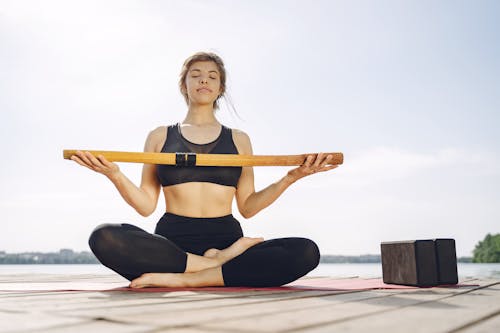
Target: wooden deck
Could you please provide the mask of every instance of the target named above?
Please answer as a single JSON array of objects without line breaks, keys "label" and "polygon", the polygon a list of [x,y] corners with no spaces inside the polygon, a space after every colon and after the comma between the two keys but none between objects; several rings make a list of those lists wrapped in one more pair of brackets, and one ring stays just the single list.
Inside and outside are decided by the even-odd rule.
[{"label": "wooden deck", "polygon": [[[347,291],[309,291],[305,290],[279,291],[274,290],[237,292],[197,291],[155,292],[150,293],[123,291],[46,291],[51,289],[72,288],[76,284],[91,289],[92,285],[107,286],[111,288],[126,285],[126,280],[114,275],[35,275],[0,275],[0,290],[11,289],[0,293],[0,332],[178,332],[182,333],[245,332],[393,332],[500,332],[500,280],[468,279],[460,282],[477,285],[458,288],[437,288],[394,290]],[[44,291],[26,291],[31,288]]]}]

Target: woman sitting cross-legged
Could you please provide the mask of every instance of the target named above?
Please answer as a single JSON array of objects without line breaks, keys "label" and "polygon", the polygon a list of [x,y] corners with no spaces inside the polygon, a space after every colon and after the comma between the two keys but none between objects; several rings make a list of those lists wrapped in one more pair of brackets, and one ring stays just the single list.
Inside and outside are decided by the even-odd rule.
[{"label": "woman sitting cross-legged", "polygon": [[[161,188],[165,197],[166,211],[157,224],[154,235],[133,225],[127,224],[106,224],[98,226],[91,234],[88,244],[101,263],[131,281],[130,286],[136,288],[151,287],[251,286],[256,287],[279,286],[295,280],[305,275],[318,265],[320,256],[318,247],[312,240],[296,237],[265,240],[258,238],[244,237],[239,222],[232,216],[232,201],[236,199],[238,209],[243,217],[249,218],[270,205],[292,184],[303,177],[319,172],[330,170],[336,167],[327,163],[333,158],[322,153],[309,155],[304,164],[289,171],[284,177],[260,191],[256,192],[254,186],[254,176],[252,167],[225,167],[177,166],[144,164],[140,187],[133,184],[120,170],[118,165],[107,160],[102,155],[94,156],[88,152],[79,151],[71,158],[79,164],[104,175],[114,184],[125,201],[144,217],[155,212]],[[214,53],[197,53],[186,60],[183,66],[179,86],[187,104],[187,113],[184,121],[168,126],[160,126],[149,133],[145,143],[145,152],[188,152],[214,154],[253,154],[250,140],[247,133],[221,125],[215,116],[219,99],[224,96],[226,88],[226,73],[222,60]]]}]

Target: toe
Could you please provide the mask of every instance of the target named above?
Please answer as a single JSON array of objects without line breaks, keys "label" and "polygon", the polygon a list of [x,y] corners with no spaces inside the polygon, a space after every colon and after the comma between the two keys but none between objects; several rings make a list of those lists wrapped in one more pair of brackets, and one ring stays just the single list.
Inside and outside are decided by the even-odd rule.
[{"label": "toe", "polygon": [[220,251],[214,248],[211,248],[204,252],[203,256],[207,257],[212,258],[216,257],[219,253]]}]

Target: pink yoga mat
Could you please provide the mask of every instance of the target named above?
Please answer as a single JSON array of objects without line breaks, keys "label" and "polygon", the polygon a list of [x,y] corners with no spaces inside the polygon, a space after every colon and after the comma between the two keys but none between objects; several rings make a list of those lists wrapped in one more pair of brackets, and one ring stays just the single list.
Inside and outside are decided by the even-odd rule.
[{"label": "pink yoga mat", "polygon": [[[378,289],[414,289],[418,287],[384,284],[381,278],[373,279],[350,278],[346,279],[324,278],[312,278],[308,279],[301,279],[280,287],[268,287],[264,288],[256,287],[210,287],[188,288],[129,288],[122,282],[105,283],[79,282],[57,282],[3,283],[0,284],[0,291],[37,292],[76,291],[92,291],[109,292],[118,291],[141,292],[165,292],[186,291],[209,292],[234,292],[257,291],[289,291],[312,290],[339,291],[371,290]],[[458,285],[440,286],[454,288],[468,286],[473,286],[460,284]]]},{"label": "pink yoga mat", "polygon": [[340,291],[368,290],[379,289],[412,289],[417,287],[384,284],[381,279],[344,279],[322,278],[316,278],[312,279],[308,279],[298,280],[283,286],[277,287],[212,287],[190,288],[127,288],[129,287],[116,288],[113,290],[139,292],[157,292],[180,291],[208,291],[231,292],[258,291],[288,291],[311,290]]}]

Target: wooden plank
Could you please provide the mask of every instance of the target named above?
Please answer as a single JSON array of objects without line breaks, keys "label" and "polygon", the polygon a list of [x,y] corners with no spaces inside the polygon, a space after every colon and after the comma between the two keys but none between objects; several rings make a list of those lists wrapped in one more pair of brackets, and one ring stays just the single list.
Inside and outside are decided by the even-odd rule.
[{"label": "wooden plank", "polygon": [[119,298],[117,299],[108,297],[98,293],[84,293],[78,297],[76,296],[68,297],[60,294],[58,298],[51,297],[49,300],[34,300],[28,299],[18,300],[15,302],[4,301],[0,299],[0,311],[14,310],[15,311],[22,311],[27,308],[38,309],[42,309],[47,312],[54,311],[58,311],[76,309],[100,309],[104,310],[106,307],[121,306],[150,305],[166,303],[166,298]]},{"label": "wooden plank", "polygon": [[65,290],[69,291],[76,290],[90,290],[88,291],[102,290],[118,288],[126,286],[126,284],[122,282],[111,282],[91,281],[78,281],[59,280],[55,281],[33,282],[22,282],[0,283],[0,290],[5,291],[36,291],[59,290]]},{"label": "wooden plank", "polygon": [[[277,300],[281,302],[291,299],[298,299],[306,297],[313,298],[317,296],[324,296],[326,292],[302,292],[301,295],[272,295],[266,299],[264,294],[256,295],[253,300],[251,295],[243,298],[239,295],[228,295],[224,292],[224,296],[216,295],[219,299],[205,299],[201,302],[197,297],[193,297],[189,300],[183,299],[178,300],[184,304],[174,304],[173,300],[169,299],[167,305],[163,301],[153,304],[145,304],[140,300],[136,303],[133,299],[131,304],[127,304],[126,300],[121,304],[117,303],[99,302],[99,304],[87,304],[82,307],[80,304],[67,305],[54,309],[64,314],[77,315],[87,317],[98,317],[104,312],[114,320],[120,320],[121,316],[129,317],[129,313],[133,314],[145,312],[154,314],[158,317],[158,313],[181,311],[190,311],[191,315],[198,316],[198,309],[204,309],[208,308],[210,312],[217,311],[218,308],[225,308],[245,304],[259,304],[265,302],[274,302]],[[52,309],[55,307],[49,303],[48,307]],[[213,314],[207,313],[208,319]],[[301,301],[299,306],[304,306]],[[271,309],[276,309],[274,304]],[[76,309],[76,311],[71,311],[71,309]],[[235,300],[227,300],[233,298]]]},{"label": "wooden plank", "polygon": [[[304,292],[300,290],[296,291],[281,291],[277,290],[263,291],[250,290],[252,291],[232,292],[207,292],[185,291],[175,291],[163,293],[153,292],[130,292],[126,291],[96,292],[68,292],[64,291],[44,292],[31,292],[27,291],[7,292],[0,295],[0,309],[7,309],[33,307],[40,307],[54,309],[84,309],[88,308],[97,309],[105,309],[111,307],[156,304],[161,304],[165,303],[168,297],[168,302],[185,301],[213,300],[219,298],[232,298],[247,297],[253,295],[266,295],[281,293],[285,293]],[[61,287],[60,281],[67,282],[77,280],[72,276],[65,276],[45,275],[35,282],[43,285],[41,289],[54,289]],[[84,286],[89,281],[99,283],[106,281],[113,283],[120,282],[124,279],[115,275],[102,277],[90,275],[80,276]],[[30,275],[25,274],[16,277],[15,284],[20,280],[25,280],[24,288],[30,288],[30,283],[33,283],[33,279]]]},{"label": "wooden plank", "polygon": [[79,323],[86,321],[79,318],[71,317],[64,317],[38,312],[9,312],[11,313],[0,312],[0,327],[2,332],[14,332],[44,328],[59,325],[69,325]]},{"label": "wooden plank", "polygon": [[43,328],[42,329],[38,328],[36,330],[37,333],[65,333],[69,332],[74,333],[103,332],[110,333],[135,333],[150,332],[156,328],[154,326],[146,325],[136,325],[127,323],[127,324],[106,321],[104,320],[91,320],[83,322],[74,324],[66,325],[60,325]]},{"label": "wooden plank", "polygon": [[127,285],[127,280],[120,276],[116,274],[53,274],[47,273],[41,274],[21,273],[19,274],[4,274],[0,275],[0,283],[10,283],[14,282],[17,283],[21,282],[25,283],[36,282],[52,282],[61,281],[65,282],[79,280],[101,281],[120,282]]},{"label": "wooden plank", "polygon": [[298,300],[306,298],[313,298],[325,295],[337,295],[343,292],[332,291],[328,292],[322,291],[301,291],[290,293],[267,293],[247,295],[232,295],[226,292],[226,296],[218,295],[213,298],[192,298],[173,301],[167,300],[153,304],[137,304],[132,307],[124,305],[120,307],[112,304],[103,304],[99,306],[81,307],[74,309],[62,310],[61,313],[68,315],[83,316],[87,317],[98,316],[105,312],[106,318],[110,318],[114,320],[120,320],[124,317],[133,316],[138,313],[146,312],[155,316],[167,312],[171,313],[176,312],[191,312],[196,313],[201,310],[210,312],[220,308],[226,308],[236,306],[259,304],[287,300]]},{"label": "wooden plank", "polygon": [[175,329],[167,328],[158,328],[153,331],[147,333],[237,333],[233,331],[228,331],[224,330],[216,332],[197,327],[176,327]]},{"label": "wooden plank", "polygon": [[[176,302],[194,302],[199,303],[202,299],[212,304],[215,299],[234,299],[234,303],[240,302],[239,299],[244,299],[254,295],[272,295],[280,293],[305,293],[300,290],[298,291],[256,291],[232,292],[210,292],[178,291],[165,293],[119,292],[115,291],[111,292],[46,292],[40,293],[22,292],[18,292],[14,295],[8,294],[8,297],[0,297],[0,310],[17,310],[22,311],[27,308],[43,309],[46,311],[56,311],[79,310],[86,312],[89,308],[96,316],[110,308],[116,309],[121,307],[125,307],[129,308],[137,306],[146,311],[152,306]],[[55,276],[45,276],[42,280],[46,283],[55,279]],[[72,279],[71,276],[62,277],[60,275],[55,281]],[[59,282],[54,282],[47,286],[47,289],[53,288]],[[29,280],[30,276],[23,276],[24,279]],[[92,275],[87,278],[95,280]],[[117,279],[111,279],[112,283]]]},{"label": "wooden plank", "polygon": [[[46,311],[71,311],[71,310],[87,312],[90,310],[95,314],[111,309],[118,309],[121,307],[138,307],[141,309],[149,309],[157,305],[172,304],[178,302],[189,302],[198,304],[202,301],[215,305],[219,299],[232,299],[232,303],[239,303],[253,295],[258,295],[258,296],[282,294],[282,292],[262,292],[258,294],[227,293],[227,292],[215,294],[197,294],[192,292],[188,295],[184,295],[187,292],[158,293],[107,292],[105,293],[97,292],[91,293],[81,293],[68,298],[67,295],[52,295],[42,298],[38,297],[34,298],[27,297],[13,301],[0,298],[0,310],[17,310],[21,311],[27,308],[42,308]],[[305,290],[296,293],[309,294]],[[320,294],[324,292],[319,291],[315,294]]]},{"label": "wooden plank", "polygon": [[[26,329],[21,325],[14,330],[61,331],[99,331],[96,325],[105,325],[104,331],[122,331],[117,327],[131,327],[131,332],[142,331],[167,332],[171,331],[188,333],[217,332],[300,332],[305,331],[330,332],[339,325],[361,322],[361,326],[353,326],[355,330],[365,331],[367,327],[364,319],[371,323],[371,319],[414,308],[418,313],[422,308],[444,314],[443,318],[454,317],[453,311],[463,306],[445,302],[466,294],[476,295],[470,301],[472,305],[481,295],[478,291],[468,292],[478,287],[469,287],[454,289],[445,288],[340,292],[328,291],[301,291],[285,292],[279,291],[265,292],[257,291],[232,293],[224,292],[197,292],[187,291],[176,293],[93,292],[64,292],[0,294],[0,323],[30,322],[32,326]],[[471,328],[487,316],[495,319],[495,313],[480,310],[456,328]],[[53,286],[73,276],[46,276],[39,280],[24,275],[26,281],[41,281]],[[464,281],[469,283],[494,284],[484,290],[499,294],[499,279]],[[401,319],[400,327],[412,332],[415,323],[423,324],[420,319],[413,318],[411,312],[408,321]],[[498,297],[482,296],[483,302],[500,304]],[[80,282],[99,281],[94,275],[80,276]],[[101,281],[117,282],[116,277],[101,279]],[[4,331],[4,325],[0,324],[0,330]],[[496,308],[490,304],[492,311]],[[420,326],[427,327],[426,323]]]},{"label": "wooden plank", "polygon": [[[242,316],[238,318],[216,321],[201,326],[205,328],[215,329],[235,329],[242,327],[256,326],[256,332],[286,332],[304,328],[322,326],[334,322],[345,321],[380,313],[420,303],[449,297],[453,295],[468,292],[470,288],[456,289],[433,288],[435,289],[418,289],[378,293],[372,292],[373,297],[363,297],[339,303],[339,298],[333,298],[323,304],[303,302],[303,307],[291,307],[289,302],[280,304],[278,311],[260,314],[256,317]],[[362,293],[362,297],[370,294]]]},{"label": "wooden plank", "polygon": [[424,300],[394,308],[389,308],[384,311],[377,312],[358,317],[351,320],[334,322],[330,324],[312,328],[298,330],[302,332],[313,333],[339,331],[355,331],[369,327],[371,332],[388,332],[401,330],[402,327],[411,327],[411,332],[423,332],[428,333],[439,332],[448,332],[465,325],[470,322],[475,322],[478,318],[487,317],[500,312],[500,290],[494,286],[476,288],[469,292],[460,293],[441,298]]},{"label": "wooden plank", "polygon": [[[242,318],[246,320],[245,326],[233,325],[229,327],[222,325],[220,329],[228,329],[239,330],[243,327],[253,326],[254,322],[264,316],[280,315],[285,311],[291,312],[309,308],[316,308],[327,306],[333,303],[338,304],[345,302],[356,300],[383,297],[387,295],[380,296],[377,292],[354,292],[334,294],[326,296],[317,296],[307,298],[283,299],[279,296],[274,298],[267,296],[259,297],[254,295],[249,301],[239,300],[232,301],[228,300],[220,300],[215,304],[211,302],[165,304],[147,308],[143,310],[138,307],[131,309],[124,308],[107,310],[104,316],[110,320],[135,323],[151,323],[172,328],[205,323],[216,323],[234,321]],[[64,312],[72,316],[77,315],[82,317],[95,315],[92,311]],[[314,311],[309,310],[304,315],[310,317]],[[307,320],[304,318],[295,318],[299,320]]]},{"label": "wooden plank", "polygon": [[480,318],[480,320],[472,324],[462,328],[449,332],[451,333],[495,333],[500,331],[500,313],[496,313],[495,315],[488,317],[484,318]]}]

